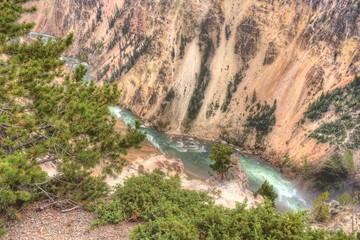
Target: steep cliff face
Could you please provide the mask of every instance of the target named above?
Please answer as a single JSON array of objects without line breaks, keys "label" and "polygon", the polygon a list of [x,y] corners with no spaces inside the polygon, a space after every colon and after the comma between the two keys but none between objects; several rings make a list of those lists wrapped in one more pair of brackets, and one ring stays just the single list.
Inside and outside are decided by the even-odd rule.
[{"label": "steep cliff face", "polygon": [[[202,1],[168,0],[121,0],[83,1],[41,0],[34,3],[38,8],[37,14],[25,16],[25,20],[36,22],[35,31],[59,36],[63,36],[71,31],[76,33],[77,41],[70,53],[90,62],[94,69],[92,75],[100,83],[104,81],[116,81],[123,90],[121,102],[146,121],[167,132],[176,134],[187,133],[204,138],[228,138],[248,148],[257,147],[277,164],[283,164],[285,155],[298,167],[303,165],[305,159],[310,165],[326,159],[333,153],[335,146],[309,138],[309,134],[335,115],[331,113],[323,121],[302,121],[310,103],[314,102],[322,93],[344,86],[353,80],[360,68],[360,3],[356,0],[321,1],[317,0],[257,0],[208,0]],[[359,151],[354,149],[355,161]]]}]

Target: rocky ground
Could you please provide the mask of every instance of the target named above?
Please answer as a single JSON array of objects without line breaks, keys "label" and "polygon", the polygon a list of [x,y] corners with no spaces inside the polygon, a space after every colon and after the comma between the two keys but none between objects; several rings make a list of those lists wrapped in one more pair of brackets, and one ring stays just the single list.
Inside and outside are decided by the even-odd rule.
[{"label": "rocky ground", "polygon": [[69,240],[76,239],[76,240],[85,239],[89,240],[94,239],[107,239],[119,240],[128,239],[129,232],[139,223],[124,222],[114,225],[108,225],[99,227],[95,229],[91,230],[91,224],[95,219],[94,215],[87,211],[80,209],[65,213],[61,213],[51,208],[40,211],[36,210],[45,204],[44,202],[37,202],[25,208],[20,212],[19,221],[11,221],[6,223],[7,234],[4,239],[9,240],[58,240],[65,239]]}]

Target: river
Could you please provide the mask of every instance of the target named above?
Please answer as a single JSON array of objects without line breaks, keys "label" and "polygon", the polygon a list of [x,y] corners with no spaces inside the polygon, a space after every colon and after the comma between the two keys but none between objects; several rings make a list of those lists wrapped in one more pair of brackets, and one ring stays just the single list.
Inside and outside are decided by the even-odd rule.
[{"label": "river", "polygon": [[[169,157],[180,158],[184,164],[186,170],[188,174],[204,179],[210,177],[209,172],[211,172],[209,156],[211,151],[211,142],[204,141],[189,137],[172,137],[142,125],[141,130],[147,133],[148,140],[163,153]],[[263,160],[257,157],[249,156],[239,153],[239,161],[247,174],[249,179],[250,190],[255,191],[260,187],[262,183],[266,180],[272,185],[279,196],[276,203],[278,210],[290,209],[292,210],[307,209],[311,207],[311,206],[291,182],[283,178],[279,171]],[[110,111],[112,115],[120,119],[127,124],[133,125],[138,118],[129,111],[123,110],[119,107],[110,107]]]}]

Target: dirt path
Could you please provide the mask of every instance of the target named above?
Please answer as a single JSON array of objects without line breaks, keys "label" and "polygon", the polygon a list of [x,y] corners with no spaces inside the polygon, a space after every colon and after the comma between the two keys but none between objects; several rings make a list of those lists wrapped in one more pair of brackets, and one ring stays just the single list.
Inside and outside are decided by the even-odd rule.
[{"label": "dirt path", "polygon": [[20,221],[11,221],[6,224],[7,234],[4,240],[55,240],[79,240],[83,239],[90,240],[94,239],[115,240],[122,240],[129,239],[128,236],[130,232],[136,225],[136,223],[123,222],[115,225],[107,225],[90,230],[91,223],[95,220],[95,216],[89,212],[81,209],[66,213],[62,213],[50,208],[39,212],[36,209],[44,204],[42,202],[38,202],[29,206],[20,212]]}]

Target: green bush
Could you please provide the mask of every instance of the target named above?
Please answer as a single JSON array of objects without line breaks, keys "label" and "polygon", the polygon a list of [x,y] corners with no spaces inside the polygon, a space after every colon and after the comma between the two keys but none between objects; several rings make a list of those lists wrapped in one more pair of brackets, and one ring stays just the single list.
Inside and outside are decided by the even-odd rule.
[{"label": "green bush", "polygon": [[338,199],[338,201],[341,205],[346,206],[357,204],[355,203],[357,202],[355,198],[350,195],[346,192],[342,194]]},{"label": "green bush", "polygon": [[[96,211],[98,215],[97,223],[100,224],[108,222],[114,223],[136,216],[140,219],[145,220],[154,219],[158,217],[165,217],[173,214],[177,215],[184,211],[195,214],[194,208],[196,208],[200,205],[210,204],[212,202],[211,198],[202,193],[194,192],[196,191],[182,190],[180,187],[180,180],[176,177],[168,179],[165,179],[163,174],[159,172],[151,174],[146,174],[142,176],[130,178],[125,182],[123,186],[118,186],[115,192],[108,203],[100,205]],[[110,211],[119,212],[119,214],[109,214]]]},{"label": "green bush", "polygon": [[25,203],[29,202],[32,198],[33,187],[35,183],[45,181],[47,174],[42,171],[40,167],[33,163],[29,162],[26,155],[22,153],[16,153],[1,159],[0,164],[0,214],[4,213],[10,217],[14,217],[15,207],[20,206]]},{"label": "green bush", "polygon": [[307,211],[280,213],[276,211],[271,202],[266,199],[265,204],[257,207],[246,209],[246,202],[237,205],[235,209],[230,209],[215,205],[213,200],[205,194],[180,188],[180,182],[178,177],[166,178],[159,171],[128,179],[123,186],[118,186],[108,202],[99,205],[96,211],[98,218],[95,224],[117,223],[125,219],[144,220],[145,224],[138,225],[130,234],[130,239],[179,239],[184,240],[191,239],[278,239],[282,240],[319,239],[337,239],[341,238],[355,240],[355,236],[342,233],[333,233],[321,230],[312,230],[307,223],[309,216]]},{"label": "green bush", "polygon": [[278,195],[275,191],[273,186],[266,180],[265,180],[263,184],[261,186],[254,194],[255,198],[258,195],[260,195],[267,199],[271,201],[274,205],[275,207],[275,200],[278,196]]},{"label": "green bush", "polygon": [[330,206],[326,201],[330,199],[329,196],[329,192],[325,192],[323,193],[317,197],[313,204],[312,213],[314,220],[318,221],[319,222],[323,222],[327,221],[330,217]]},{"label": "green bush", "polygon": [[181,240],[192,239],[199,239],[199,235],[195,226],[193,225],[191,220],[181,214],[180,216],[173,216],[165,218],[160,218],[155,221],[150,220],[146,225],[142,225],[138,227],[132,232],[130,234],[130,239],[140,239],[138,240],[147,239],[151,240],[166,239],[177,239]]},{"label": "green bush", "polygon": [[59,177],[53,178],[42,187],[54,195],[60,197],[71,199],[86,207],[91,209],[95,205],[103,198],[109,193],[109,189],[108,185],[104,182],[104,177],[96,177],[92,176],[90,171],[83,170],[80,166],[74,163],[69,162],[64,164],[60,169],[63,174]]}]

